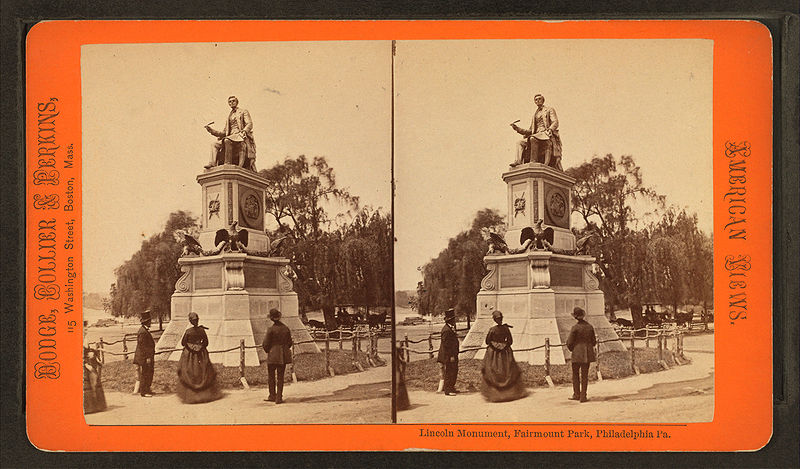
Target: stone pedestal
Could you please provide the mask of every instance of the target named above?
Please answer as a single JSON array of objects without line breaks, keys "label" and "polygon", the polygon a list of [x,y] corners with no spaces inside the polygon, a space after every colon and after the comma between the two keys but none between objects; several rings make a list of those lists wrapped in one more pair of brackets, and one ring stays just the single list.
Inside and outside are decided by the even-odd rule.
[{"label": "stone pedestal", "polygon": [[[484,346],[487,332],[494,324],[491,316],[493,311],[501,310],[505,322],[512,326],[513,346],[516,361],[534,364],[545,364],[544,347],[522,353],[515,350],[542,346],[548,337],[551,346],[550,364],[565,364],[571,355],[566,346],[560,347],[555,345],[565,344],[571,328],[577,322],[571,315],[574,307],[581,307],[587,312],[586,320],[593,325],[598,341],[618,338],[617,334],[605,316],[603,292],[598,289],[599,283],[591,271],[595,260],[591,256],[558,254],[543,250],[530,250],[524,253],[492,255],[483,257],[488,273],[483,279],[477,298],[477,315],[474,323],[461,345],[462,349]],[[554,231],[554,249],[569,251],[575,250],[575,239],[570,229],[570,193],[574,180],[562,172],[538,163],[529,163],[502,174],[508,186],[509,224],[505,239],[510,248],[518,248],[520,231],[543,218],[545,227],[552,227]],[[625,349],[620,341],[600,344],[600,352]],[[464,352],[461,357],[482,359],[486,351]]]},{"label": "stone pedestal", "polygon": [[518,166],[502,175],[503,180],[507,183],[508,225],[505,239],[510,249],[514,249],[520,247],[520,235],[523,228],[534,226],[538,219],[542,219],[545,225],[554,229],[554,248],[566,250],[575,250],[575,238],[570,229],[570,218],[571,210],[570,191],[576,181],[563,172],[539,163],[529,163]]},{"label": "stone pedestal", "polygon": [[[587,313],[586,320],[593,325],[598,341],[617,338],[615,331],[604,315],[604,297],[591,270],[594,259],[589,256],[571,256],[555,254],[548,251],[530,251],[522,254],[485,256],[484,261],[489,272],[483,279],[477,298],[477,314],[475,322],[461,345],[462,349],[485,345],[485,336],[494,323],[491,316],[494,310],[502,311],[505,322],[512,326],[513,350],[543,346],[547,337],[553,346],[550,359],[552,364],[565,364],[571,353],[564,347],[555,347],[559,344],[565,344],[571,328],[577,322],[571,315],[574,307],[582,307]],[[533,351],[515,352],[515,360],[534,364],[544,364],[545,358],[543,347]],[[600,344],[600,352],[625,349],[619,341]],[[484,350],[462,354],[466,358],[483,358]]]},{"label": "stone pedestal", "polygon": [[217,229],[228,229],[234,221],[238,222],[238,229],[247,229],[249,238],[247,249],[253,251],[268,251],[268,240],[265,231],[265,218],[264,204],[266,181],[256,173],[233,165],[223,165],[210,168],[196,177],[202,188],[202,199],[201,232],[198,240],[205,250],[213,249]]},{"label": "stone pedestal", "polygon": [[[259,346],[245,350],[245,365],[257,366],[267,357],[260,346],[271,322],[268,317],[269,309],[276,308],[282,312],[282,322],[290,328],[294,342],[311,340],[311,336],[298,317],[298,299],[289,276],[288,259],[277,257],[262,257],[241,252],[222,252],[215,255],[181,257],[178,262],[183,274],[177,281],[171,300],[171,321],[156,345],[156,351],[179,348],[184,331],[189,327],[188,314],[193,311],[199,315],[201,324],[208,327],[209,351],[235,349],[226,352],[210,354],[210,361],[228,366],[237,366],[240,362],[240,341],[244,339],[246,347]],[[247,251],[268,251],[268,240],[264,230],[264,190],[267,182],[255,173],[230,165],[211,168],[196,178],[202,187],[203,205],[200,240],[204,250],[212,251],[215,232],[238,220],[240,229],[248,229]],[[295,346],[295,354],[321,352],[314,342]],[[179,360],[181,351],[158,355],[171,360]]]}]

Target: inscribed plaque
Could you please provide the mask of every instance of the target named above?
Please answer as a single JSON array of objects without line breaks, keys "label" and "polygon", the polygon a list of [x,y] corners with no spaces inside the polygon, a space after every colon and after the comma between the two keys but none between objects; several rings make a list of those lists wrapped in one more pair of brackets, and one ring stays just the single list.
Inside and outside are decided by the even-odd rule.
[{"label": "inscribed plaque", "polygon": [[549,266],[550,274],[550,282],[551,286],[566,286],[583,287],[583,282],[582,267],[579,265],[575,265],[555,263],[551,262]]},{"label": "inscribed plaque", "polygon": [[528,266],[527,262],[519,262],[517,263],[501,264],[499,268],[500,278],[500,288],[509,288],[528,287]]},{"label": "inscribed plaque", "polygon": [[198,265],[193,268],[195,290],[205,289],[218,289],[222,288],[222,274],[221,265],[217,264],[209,264],[207,265]]},{"label": "inscribed plaque", "polygon": [[262,288],[277,289],[277,267],[270,265],[266,266],[258,265],[249,265],[245,264],[244,268],[245,284],[245,288]]}]

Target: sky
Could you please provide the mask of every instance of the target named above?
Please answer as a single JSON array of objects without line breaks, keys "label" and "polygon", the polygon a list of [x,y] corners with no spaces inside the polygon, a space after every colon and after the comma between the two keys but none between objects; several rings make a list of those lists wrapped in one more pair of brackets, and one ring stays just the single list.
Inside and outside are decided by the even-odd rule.
[{"label": "sky", "polygon": [[[114,279],[113,270],[138,250],[143,240],[161,231],[169,213],[180,209],[200,213],[200,188],[195,179],[209,159],[213,138],[202,127],[209,122],[220,131],[228,114],[227,97],[234,94],[253,118],[258,168],[267,168],[287,157],[324,155],[337,174],[337,183],[360,197],[362,204],[391,210],[392,133],[394,129],[395,235],[395,288],[410,291],[421,278],[418,269],[444,249],[449,238],[468,228],[478,209],[493,208],[506,215],[506,186],[500,177],[514,157],[518,136],[507,124],[518,119],[527,127],[534,111],[533,94],[542,93],[559,116],[565,169],[606,153],[632,155],[642,170],[644,183],[667,197],[667,203],[697,213],[701,229],[710,234],[712,221],[712,40],[580,40],[489,40],[397,41],[393,73],[390,41],[355,41],[86,45],[81,49],[83,141],[83,230],[85,291],[105,294]],[[392,76],[394,81],[394,113],[392,109]]]},{"label": "sky", "polygon": [[417,269],[439,254],[451,237],[469,228],[476,212],[491,207],[506,215],[506,186],[501,176],[515,156],[515,146],[520,137],[508,125],[517,119],[527,128],[536,107],[531,98],[540,92],[557,112],[563,148],[562,165],[567,168],[606,154],[632,155],[642,171],[644,184],[665,195],[667,203],[697,213],[700,229],[710,234],[712,223],[712,73],[713,41],[707,40],[492,40],[398,41],[395,63],[395,238],[395,289],[413,290],[421,276]]},{"label": "sky", "polygon": [[145,238],[162,231],[170,212],[187,209],[197,216],[201,208],[201,190],[196,178],[210,158],[211,145],[215,140],[202,126],[214,120],[212,127],[222,130],[229,111],[227,97],[236,94],[242,107],[250,112],[254,125],[258,169],[268,168],[290,156],[325,156],[335,172],[338,185],[359,196],[362,204],[391,211],[391,41],[331,41],[323,42],[294,42],[86,45],[81,50],[83,155],[83,260],[84,291],[106,294],[115,279],[112,271],[135,253]]}]

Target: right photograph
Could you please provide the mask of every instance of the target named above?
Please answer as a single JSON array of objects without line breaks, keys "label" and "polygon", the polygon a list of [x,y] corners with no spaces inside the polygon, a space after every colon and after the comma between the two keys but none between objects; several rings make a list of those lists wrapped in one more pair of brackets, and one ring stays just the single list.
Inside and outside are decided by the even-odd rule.
[{"label": "right photograph", "polygon": [[713,40],[534,39],[512,40],[396,41],[394,61],[395,406],[397,423],[534,422],[616,422],[663,423],[711,422],[714,416],[714,365],[712,145]]}]

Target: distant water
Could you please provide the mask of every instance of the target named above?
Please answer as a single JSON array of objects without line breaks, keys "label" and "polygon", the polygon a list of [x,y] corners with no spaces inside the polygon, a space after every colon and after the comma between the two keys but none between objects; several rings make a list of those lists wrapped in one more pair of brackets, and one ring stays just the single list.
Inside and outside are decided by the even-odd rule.
[{"label": "distant water", "polygon": [[424,318],[426,317],[421,316],[415,311],[410,308],[406,307],[402,307],[396,306],[395,311],[396,316],[395,318],[395,322],[400,322],[404,320],[408,317],[413,317]]},{"label": "distant water", "polygon": [[114,317],[110,314],[101,309],[96,309],[84,307],[83,310],[83,320],[88,322],[91,325],[95,324],[98,320],[103,319],[114,319]]}]

